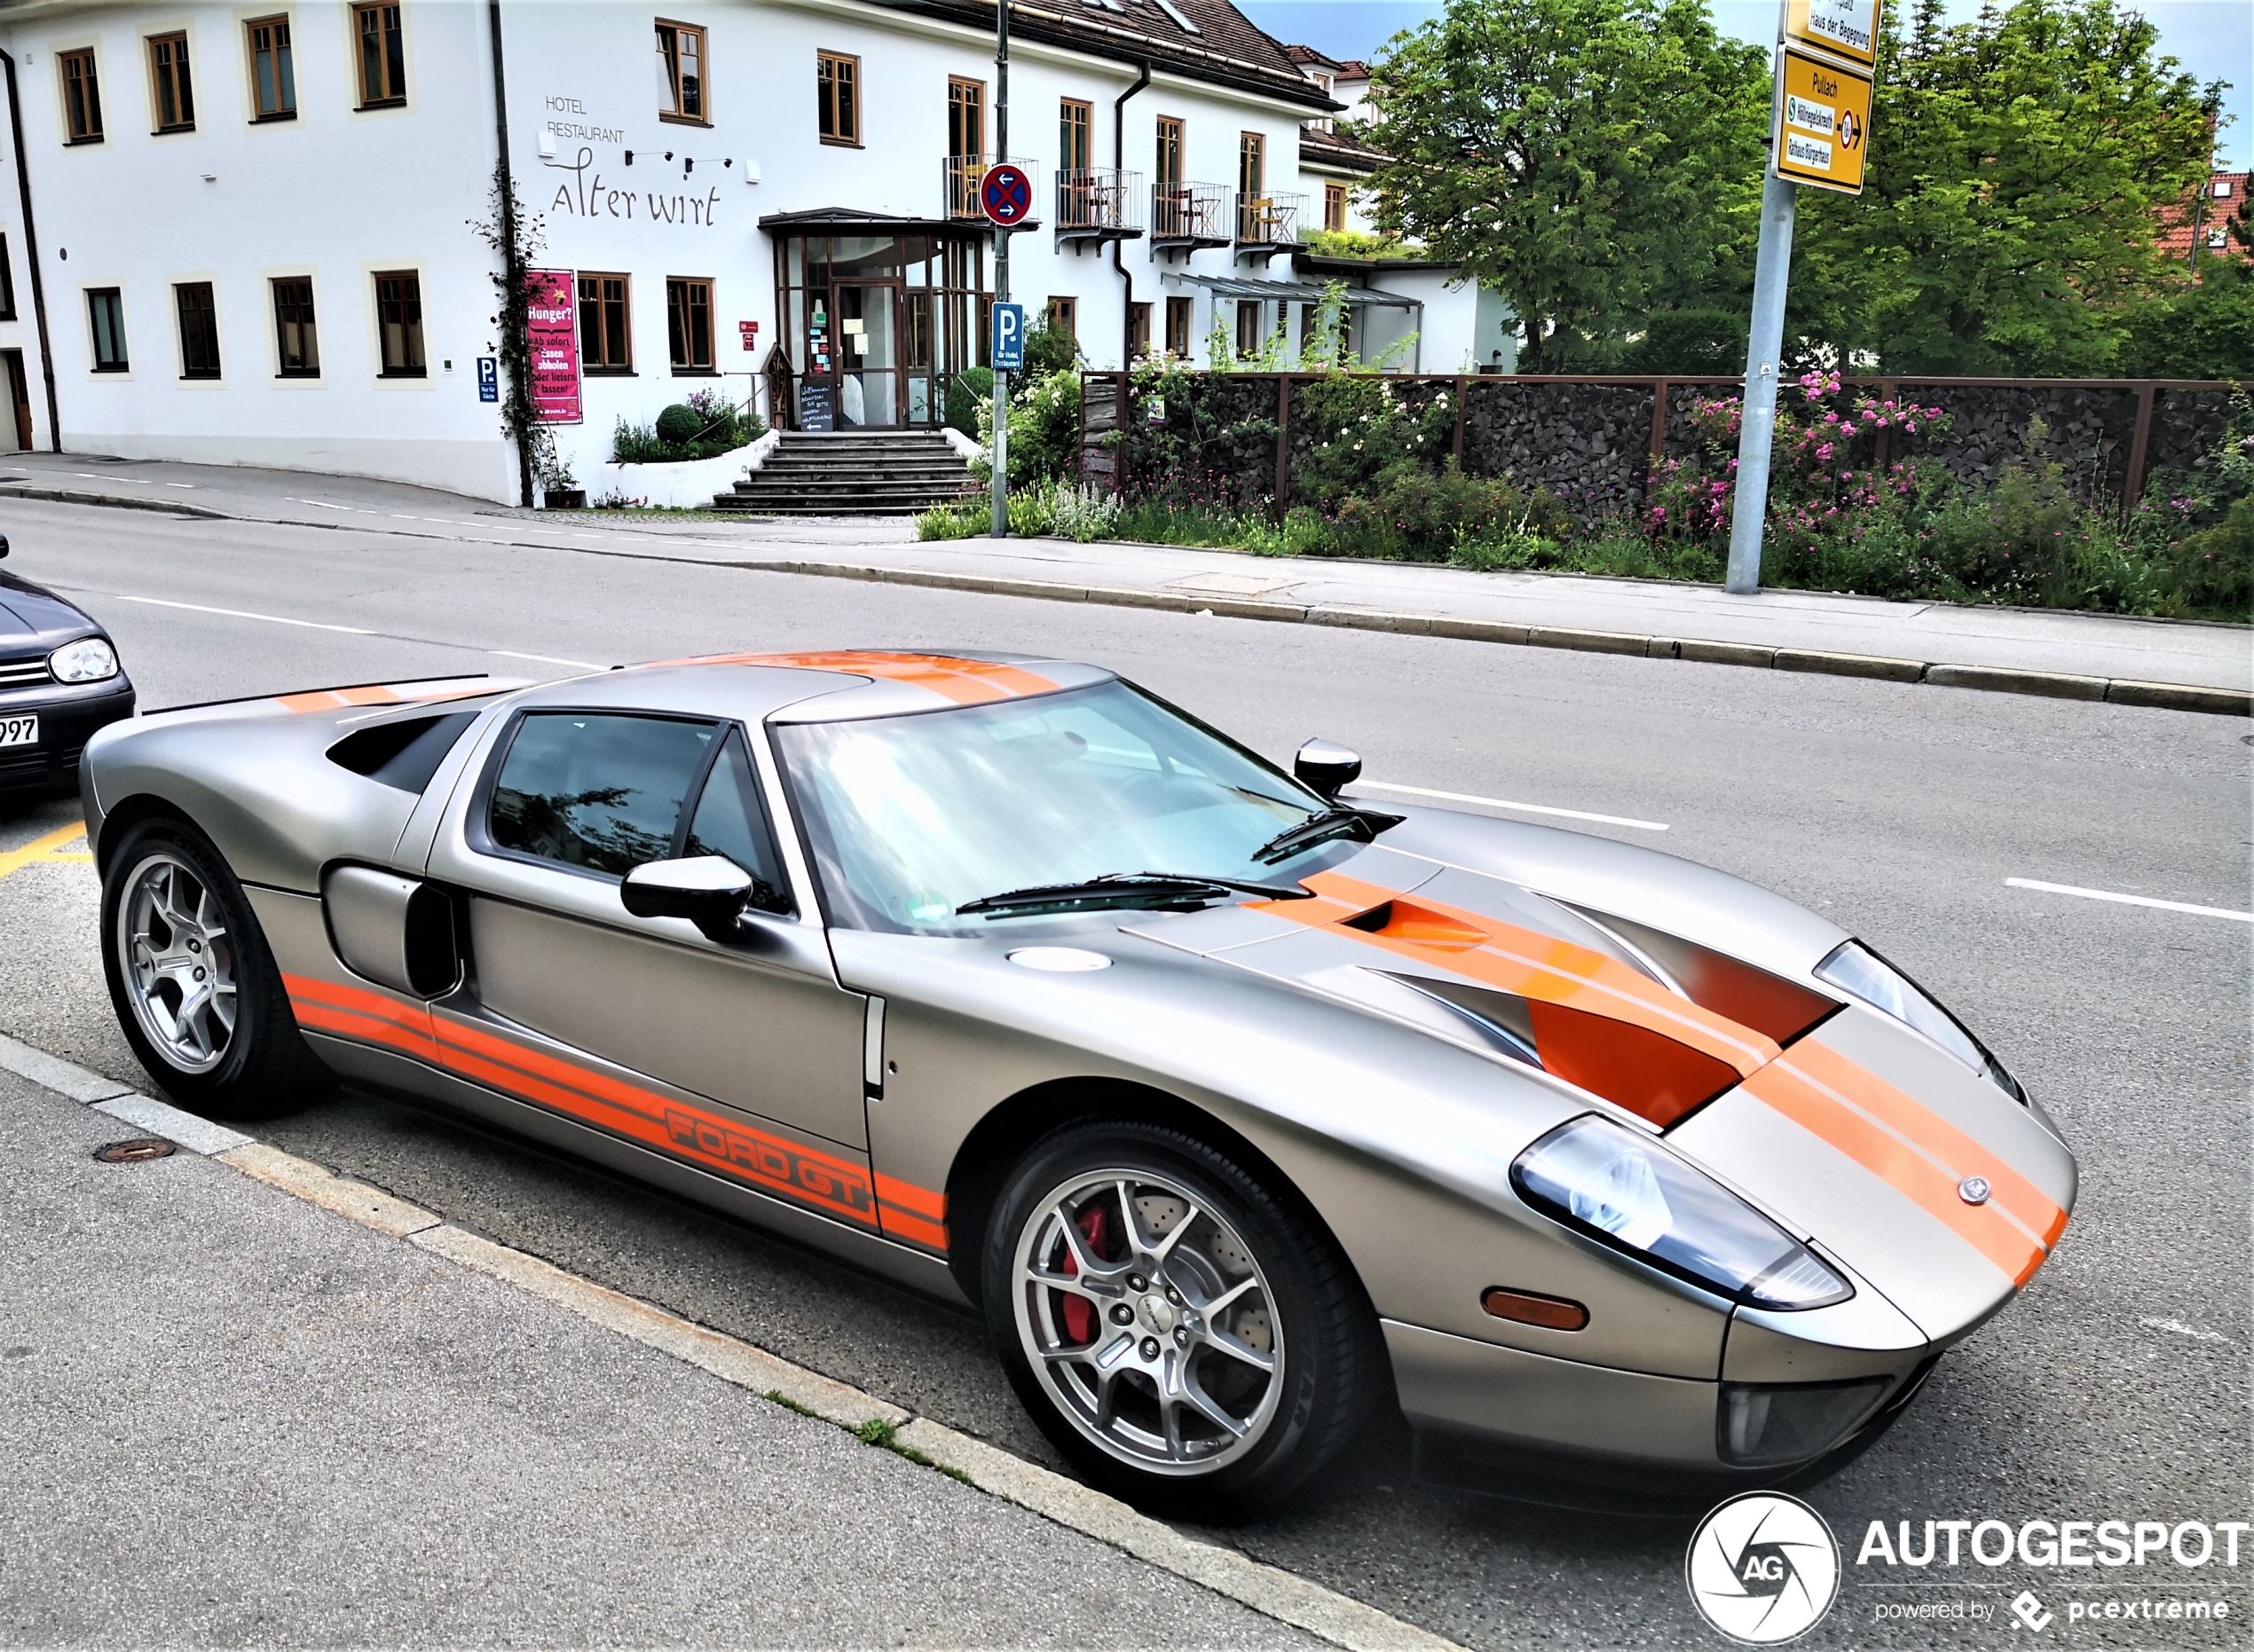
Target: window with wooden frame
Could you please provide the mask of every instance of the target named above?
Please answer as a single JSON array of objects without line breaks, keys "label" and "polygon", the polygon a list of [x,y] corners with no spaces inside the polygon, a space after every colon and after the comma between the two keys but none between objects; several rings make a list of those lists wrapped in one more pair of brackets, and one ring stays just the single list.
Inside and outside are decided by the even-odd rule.
[{"label": "window with wooden frame", "polygon": [[196,127],[187,40],[185,31],[146,39],[156,134],[191,131]]},{"label": "window with wooden frame", "polygon": [[61,81],[68,144],[103,142],[104,129],[95,50],[90,48],[56,53]]},{"label": "window with wooden frame", "polygon": [[1092,108],[1091,104],[1083,100],[1066,98],[1060,103],[1060,169],[1065,172],[1085,171],[1092,166]]},{"label": "window with wooden frame", "polygon": [[713,282],[707,279],[668,277],[666,281],[669,352],[672,367],[675,374],[708,374],[714,372],[712,323],[713,305]]},{"label": "window with wooden frame", "polygon": [[358,55],[357,61],[361,109],[401,105],[406,99],[402,12],[400,4],[356,4],[353,9]]},{"label": "window with wooden frame", "polygon": [[703,28],[661,21],[655,24],[659,70],[660,119],[699,124],[709,124],[706,103],[706,32]]},{"label": "window with wooden frame", "polygon": [[297,113],[289,17],[283,15],[249,20],[245,25],[255,121],[295,120]]},{"label": "window with wooden frame", "polygon": [[582,372],[592,374],[626,374],[633,371],[629,326],[630,278],[627,274],[581,271],[577,279]]},{"label": "window with wooden frame", "polygon": [[1076,297],[1058,295],[1048,298],[1046,309],[1046,324],[1049,330],[1077,341],[1077,304]]},{"label": "window with wooden frame", "polygon": [[93,372],[123,373],[129,369],[121,289],[114,287],[90,289],[87,294],[92,345]]},{"label": "window with wooden frame", "polygon": [[1324,185],[1323,226],[1327,232],[1344,232],[1347,227],[1348,190],[1344,183],[1329,182]]},{"label": "window with wooden frame", "polygon": [[819,137],[822,143],[861,146],[861,126],[859,59],[855,56],[823,51],[817,53],[817,107]]},{"label": "window with wooden frame", "polygon": [[1190,358],[1194,300],[1186,296],[1170,296],[1166,301],[1165,323],[1165,349],[1172,356],[1185,360]]},{"label": "window with wooden frame", "polygon": [[376,272],[374,276],[379,335],[382,378],[422,378],[427,376],[419,272],[412,271]]},{"label": "window with wooden frame", "polygon": [[985,153],[985,113],[986,86],[981,81],[950,75],[948,87],[948,153],[950,158],[980,157]]},{"label": "window with wooden frame", "polygon": [[1127,305],[1126,342],[1128,354],[1131,359],[1147,354],[1151,344],[1151,304],[1137,301]]},{"label": "window with wooden frame", "polygon": [[1254,132],[1241,133],[1238,189],[1241,201],[1250,201],[1265,196],[1265,135]]},{"label": "window with wooden frame", "polygon": [[222,377],[213,286],[210,282],[175,283],[174,289],[180,350],[181,377],[185,380],[216,380]]},{"label": "window with wooden frame", "polygon": [[319,378],[319,372],[313,287],[310,277],[272,279],[271,287],[275,323],[277,376],[284,378]]},{"label": "window with wooden frame", "polygon": [[1185,123],[1181,118],[1161,115],[1156,118],[1156,136],[1155,162],[1155,181],[1161,185],[1178,185],[1183,180]]},{"label": "window with wooden frame", "polygon": [[1249,358],[1258,354],[1263,342],[1262,334],[1263,303],[1258,300],[1240,300],[1236,305],[1235,342],[1237,356],[1241,358]]}]

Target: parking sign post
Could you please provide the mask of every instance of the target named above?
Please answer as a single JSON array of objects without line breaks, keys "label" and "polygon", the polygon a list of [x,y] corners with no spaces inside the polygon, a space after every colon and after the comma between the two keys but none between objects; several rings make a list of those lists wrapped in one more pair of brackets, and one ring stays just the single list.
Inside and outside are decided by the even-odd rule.
[{"label": "parking sign post", "polygon": [[[997,539],[1007,537],[1007,469],[1006,438],[1009,374],[997,361],[994,367],[990,533]],[[1009,153],[1009,0],[997,0],[997,156],[1006,157]],[[1009,300],[1009,230],[996,222],[996,310]],[[990,197],[982,188],[981,200],[990,219],[993,216]]]}]

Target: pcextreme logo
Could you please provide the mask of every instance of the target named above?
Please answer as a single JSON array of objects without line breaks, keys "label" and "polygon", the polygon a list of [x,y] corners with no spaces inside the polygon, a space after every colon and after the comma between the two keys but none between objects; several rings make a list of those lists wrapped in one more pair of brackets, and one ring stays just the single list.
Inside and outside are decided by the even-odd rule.
[{"label": "pcextreme logo", "polygon": [[1837,1595],[1840,1572],[1840,1549],[1826,1522],[1813,1508],[1795,1499],[1777,1493],[1754,1492],[1731,1499],[1714,1509],[1697,1528],[1686,1556],[1686,1582],[1694,1604],[1711,1627],[1741,1644],[1768,1646],[1787,1642],[1805,1633],[1824,1618]]}]

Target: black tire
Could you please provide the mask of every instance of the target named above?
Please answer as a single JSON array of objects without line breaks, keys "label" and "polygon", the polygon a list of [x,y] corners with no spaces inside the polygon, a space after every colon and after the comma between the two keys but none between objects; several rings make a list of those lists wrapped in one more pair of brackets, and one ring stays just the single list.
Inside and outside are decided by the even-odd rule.
[{"label": "black tire", "polygon": [[[214,1117],[240,1120],[264,1118],[297,1110],[327,1097],[335,1081],[307,1045],[295,1019],[277,965],[240,885],[210,840],[183,822],[155,818],[130,828],[106,862],[101,908],[101,940],[105,973],[117,1019],[134,1053],[167,1096],[188,1109]],[[198,926],[195,945],[216,981],[223,974],[232,980],[233,1017],[221,1036],[223,1017],[216,1008],[179,1019],[177,1026],[200,1021],[207,1033],[167,1038],[159,1022],[172,1009],[180,1008],[180,981],[160,979],[152,990],[128,980],[123,930],[129,901],[154,878],[173,877],[165,868],[177,868],[186,877],[170,887],[200,891],[193,900],[212,920],[207,945]],[[146,1022],[138,997],[151,1005]]]},{"label": "black tire", "polygon": [[[1015,1389],[1046,1436],[1091,1483],[1153,1511],[1210,1522],[1245,1518],[1274,1504],[1326,1466],[1361,1429],[1389,1388],[1375,1317],[1351,1266],[1321,1225],[1228,1155],[1176,1129],[1128,1121],[1070,1125],[1035,1145],[1012,1173],[997,1202],[983,1244],[982,1294],[990,1335]],[[1123,1296],[1079,1310],[1078,1329],[1063,1310],[1068,1295],[1023,1276],[1023,1266],[1073,1249],[1060,1226],[1069,1208],[1083,1239],[1104,1234],[1102,1211],[1117,1212],[1123,1200],[1093,1191],[1077,1206],[1063,1189],[1098,1186],[1112,1170],[1151,1180],[1130,1184],[1146,1220],[1196,1207],[1162,1272],[1122,1274]],[[1178,1398],[1172,1401],[1185,1441],[1201,1428],[1211,1461],[1162,1461],[1121,1430],[1123,1419],[1139,1411],[1147,1434],[1171,1450],[1175,1437],[1161,1393],[1169,1341],[1185,1348],[1179,1367],[1208,1398],[1236,1391],[1221,1404],[1253,1427],[1242,1438],[1224,1433]],[[1075,1347],[1092,1325],[1092,1354],[1117,1336],[1135,1343],[1131,1353],[1109,1344],[1114,1384],[1124,1384],[1107,1425],[1091,1390],[1102,1380],[1095,1361],[1039,1360],[1028,1346]],[[1265,1377],[1222,1351],[1248,1329],[1279,1368]],[[1243,1290],[1236,1300],[1266,1319],[1206,1322],[1195,1310]],[[1121,1234],[1097,1260],[1124,1270],[1138,1247]],[[1213,1254],[1243,1262],[1244,1273],[1214,1272]],[[1053,1394],[1039,1371],[1055,1372]]]}]

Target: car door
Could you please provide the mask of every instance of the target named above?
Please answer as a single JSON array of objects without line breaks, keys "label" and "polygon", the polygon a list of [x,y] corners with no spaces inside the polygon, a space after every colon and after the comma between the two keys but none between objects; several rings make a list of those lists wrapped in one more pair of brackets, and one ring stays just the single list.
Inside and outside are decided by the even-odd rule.
[{"label": "car door", "polygon": [[[770,822],[767,781],[742,726],[721,720],[595,709],[524,711],[501,736],[469,801],[460,834],[442,833],[430,865],[433,877],[465,891],[474,1000],[493,1016],[727,1109],[727,1117],[660,1106],[654,1123],[681,1156],[753,1168],[762,1186],[779,1180],[858,1216],[866,1205],[863,1047],[867,999],[837,986],[822,927],[800,898],[792,912],[750,915],[739,941],[713,942],[682,919],[634,917],[619,894],[624,872],[644,861],[688,854],[722,854],[780,892],[792,888]],[[608,1121],[626,1134],[651,1134],[634,1121],[664,1097],[608,1095],[596,1086],[595,1099],[634,1115]],[[759,1121],[785,1127],[782,1138],[752,1127]],[[572,1090],[545,1097],[570,1111]]]}]

